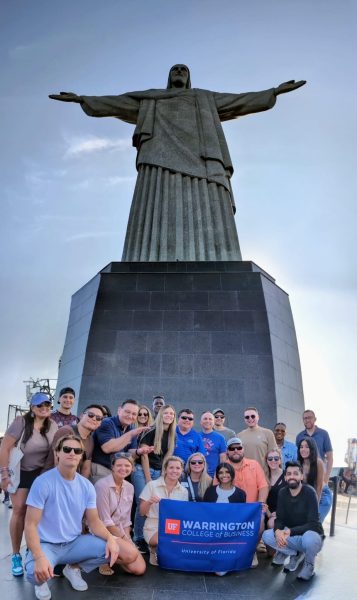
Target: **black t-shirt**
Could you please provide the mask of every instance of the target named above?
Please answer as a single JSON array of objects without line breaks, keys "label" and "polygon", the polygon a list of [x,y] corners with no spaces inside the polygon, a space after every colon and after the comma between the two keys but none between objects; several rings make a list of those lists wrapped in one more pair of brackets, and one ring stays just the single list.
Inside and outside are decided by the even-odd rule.
[{"label": "black t-shirt", "polygon": [[268,505],[270,512],[276,512],[277,503],[278,495],[280,490],[287,485],[285,479],[283,472],[275,483],[270,489],[267,499],[266,504]]},{"label": "black t-shirt", "polygon": [[287,526],[291,531],[291,536],[298,535],[302,535],[307,531],[312,530],[323,536],[323,529],[320,520],[318,510],[318,500],[315,490],[307,484],[303,484],[301,490],[297,496],[292,496],[288,487],[283,487],[278,494],[277,513],[274,526],[274,530],[278,529],[282,530]]},{"label": "black t-shirt", "polygon": [[[164,429],[161,444],[161,454],[156,454],[152,452],[148,454],[149,464],[150,468],[157,470],[161,470],[163,460],[168,450],[168,441],[169,431]],[[152,429],[148,431],[141,437],[140,442],[140,446],[145,445],[152,446],[154,445],[155,433],[156,430],[154,426]]]}]

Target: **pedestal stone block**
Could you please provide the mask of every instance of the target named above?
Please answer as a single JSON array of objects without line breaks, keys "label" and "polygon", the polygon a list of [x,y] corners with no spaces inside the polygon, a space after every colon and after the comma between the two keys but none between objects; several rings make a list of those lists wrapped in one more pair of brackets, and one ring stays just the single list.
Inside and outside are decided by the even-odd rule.
[{"label": "pedestal stone block", "polygon": [[77,412],[90,402],[109,404],[113,411],[127,397],[150,405],[153,395],[160,393],[178,409],[188,407],[195,410],[197,427],[200,413],[205,409],[224,408],[227,425],[239,432],[244,426],[242,415],[245,406],[257,406],[261,415],[261,424],[271,428],[279,420],[286,422],[291,440],[301,428],[301,414],[304,408],[302,383],[297,342],[288,295],[277,286],[274,279],[252,262],[238,262],[110,263],[73,296],[65,344],[59,374],[58,389],[68,384],[77,390]]}]

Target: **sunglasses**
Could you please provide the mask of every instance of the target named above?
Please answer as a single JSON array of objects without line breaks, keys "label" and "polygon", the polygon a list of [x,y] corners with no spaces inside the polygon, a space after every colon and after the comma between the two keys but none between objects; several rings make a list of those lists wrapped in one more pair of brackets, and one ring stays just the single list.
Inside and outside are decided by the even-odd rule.
[{"label": "sunglasses", "polygon": [[220,415],[214,415],[216,419],[224,419],[225,417],[225,415],[218,414]]},{"label": "sunglasses", "polygon": [[192,465],[196,465],[196,464],[200,465],[204,464],[204,461],[202,460],[191,460],[190,463]]},{"label": "sunglasses", "polygon": [[149,414],[145,412],[139,412],[138,415],[140,418],[141,416],[148,417],[149,415]]},{"label": "sunglasses", "polygon": [[38,408],[42,408],[46,407],[47,408],[51,408],[52,405],[51,402],[42,402],[41,404],[35,405],[37,409]]},{"label": "sunglasses", "polygon": [[273,461],[278,462],[280,459],[280,457],[273,456],[275,457],[267,457],[268,462],[269,461]]},{"label": "sunglasses", "polygon": [[229,446],[228,451],[241,451],[243,448],[243,446],[232,446],[234,447],[230,447]]},{"label": "sunglasses", "polygon": [[192,421],[195,419],[193,417],[185,416],[180,416],[181,419],[187,421],[185,420]]},{"label": "sunglasses", "polygon": [[73,451],[75,455],[79,455],[83,454],[83,452],[82,448],[75,448],[66,446],[62,446],[62,449],[64,453],[69,454]]},{"label": "sunglasses", "polygon": [[97,415],[94,413],[89,411],[84,413],[85,414],[90,418],[94,419],[99,422],[103,420],[104,417],[102,416]]},{"label": "sunglasses", "polygon": [[249,420],[247,419],[252,419],[252,420],[256,419],[256,415],[252,414],[250,415],[246,415],[245,414],[244,419]]}]

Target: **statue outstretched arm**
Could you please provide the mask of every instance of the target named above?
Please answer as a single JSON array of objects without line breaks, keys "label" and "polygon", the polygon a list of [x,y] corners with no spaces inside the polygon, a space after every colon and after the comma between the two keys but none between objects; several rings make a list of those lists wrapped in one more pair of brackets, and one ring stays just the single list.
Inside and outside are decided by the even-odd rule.
[{"label": "statue outstretched arm", "polygon": [[287,93],[293,91],[306,84],[305,80],[296,81],[294,80],[290,80],[281,84],[276,88],[275,89],[275,94],[276,96],[280,94]]},{"label": "statue outstretched arm", "polygon": [[70,92],[60,92],[60,94],[51,94],[50,93],[49,98],[61,101],[67,102],[71,102],[80,103],[82,99],[81,98],[81,97],[74,93]]}]

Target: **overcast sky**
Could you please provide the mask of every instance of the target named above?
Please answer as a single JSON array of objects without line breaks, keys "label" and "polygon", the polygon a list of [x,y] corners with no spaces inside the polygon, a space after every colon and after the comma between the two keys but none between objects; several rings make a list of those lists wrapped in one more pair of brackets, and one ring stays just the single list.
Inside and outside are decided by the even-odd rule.
[{"label": "overcast sky", "polygon": [[91,119],[76,105],[49,101],[48,94],[65,90],[88,95],[116,94],[136,90],[165,87],[170,66],[178,61],[190,65],[192,86],[223,92],[247,92],[269,88],[289,79],[307,79],[309,84],[293,93],[279,97],[274,110],[223,124],[236,173],[232,179],[237,208],[236,220],[244,260],[252,260],[269,272],[290,296],[301,357],[306,407],[315,409],[319,424],[330,432],[336,452],[336,464],[343,464],[347,437],[357,436],[357,420],[356,181],[356,54],[357,3],[353,0],[252,0],[248,3],[232,0],[221,3],[209,0],[63,0],[54,3],[47,0],[3,0],[0,14],[1,88],[1,257],[1,359],[2,405],[0,413],[0,430],[5,428],[8,403],[25,403],[25,378],[57,377],[57,365],[64,344],[71,295],[109,262],[120,259],[135,180],[135,151],[131,146],[132,126],[113,119]]}]

